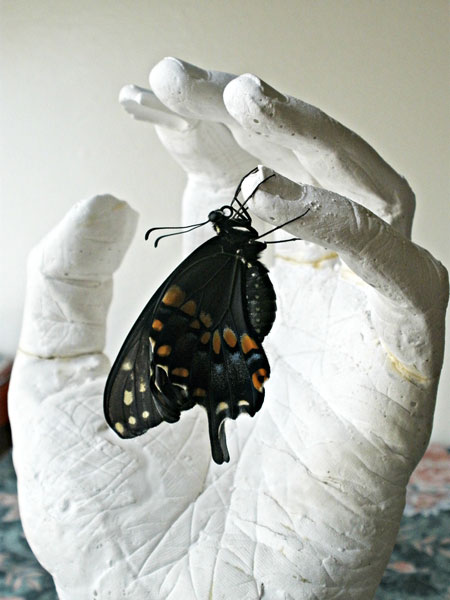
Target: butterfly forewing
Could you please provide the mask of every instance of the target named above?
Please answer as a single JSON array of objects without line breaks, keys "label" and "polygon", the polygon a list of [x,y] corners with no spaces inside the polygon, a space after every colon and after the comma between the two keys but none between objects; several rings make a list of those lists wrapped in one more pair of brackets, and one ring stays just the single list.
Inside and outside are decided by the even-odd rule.
[{"label": "butterfly forewing", "polygon": [[105,414],[107,422],[121,437],[128,438],[143,434],[151,427],[155,426],[167,419],[158,409],[157,398],[151,391],[150,378],[151,349],[149,320],[144,316],[151,315],[154,309],[153,298],[146,307],[128,336],[110,372],[105,389]]}]

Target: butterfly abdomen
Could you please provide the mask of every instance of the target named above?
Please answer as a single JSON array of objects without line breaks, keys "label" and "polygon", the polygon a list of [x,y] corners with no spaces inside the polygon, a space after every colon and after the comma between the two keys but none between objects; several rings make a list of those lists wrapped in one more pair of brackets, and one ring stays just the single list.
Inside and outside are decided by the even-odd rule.
[{"label": "butterfly abdomen", "polygon": [[276,295],[269,277],[267,268],[261,263],[257,261],[247,268],[246,275],[245,288],[246,302],[249,320],[252,326],[261,340],[269,333],[275,320],[276,308]]}]

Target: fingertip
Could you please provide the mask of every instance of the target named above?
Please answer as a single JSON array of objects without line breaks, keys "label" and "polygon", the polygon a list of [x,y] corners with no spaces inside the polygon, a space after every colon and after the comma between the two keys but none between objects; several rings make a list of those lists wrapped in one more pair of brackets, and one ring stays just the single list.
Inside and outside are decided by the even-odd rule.
[{"label": "fingertip", "polygon": [[203,69],[174,57],[166,57],[156,64],[151,71],[149,77],[150,85],[155,94],[164,105],[178,114],[191,119],[221,122],[232,121],[223,105],[223,89],[234,76],[225,72]]},{"label": "fingertip", "polygon": [[[246,199],[254,193],[256,189],[260,187],[265,189],[268,182],[276,176],[279,177],[272,169],[263,165],[258,165],[255,171],[250,173],[243,181],[241,186],[243,197]],[[266,179],[267,181],[263,183]]]},{"label": "fingertip", "polygon": [[236,78],[229,82],[224,91],[224,102],[228,111],[233,118],[247,128],[258,130],[262,118],[273,117],[275,113],[276,104],[288,102],[288,98],[273,88],[265,82],[253,74],[247,73]]},{"label": "fingertip", "polygon": [[161,78],[164,79],[169,76],[182,78],[207,79],[209,75],[207,71],[197,66],[176,57],[168,56],[162,59],[154,66],[149,75],[150,85],[153,81],[157,81]]},{"label": "fingertip", "polygon": [[92,234],[94,239],[101,241],[106,238],[107,240],[116,239],[128,238],[134,234],[139,216],[137,212],[125,201],[119,199],[110,194],[106,193],[96,195],[88,199],[78,202],[68,214],[65,218],[71,228],[79,232],[84,232],[85,238]]},{"label": "fingertip", "polygon": [[202,69],[191,64],[174,57],[165,57],[154,66],[150,72],[149,77],[149,81],[151,88],[164,104],[167,104],[168,99],[184,95],[187,85],[191,79],[200,80],[204,80],[208,79],[208,73]]},{"label": "fingertip", "polygon": [[76,203],[56,227],[39,244],[42,258],[41,271],[48,276],[95,280],[110,277],[119,265],[134,235],[137,225],[138,213],[129,206],[127,202],[120,200],[109,194],[101,194]]},{"label": "fingertip", "polygon": [[126,107],[127,103],[135,100],[137,94],[139,93],[140,89],[139,87],[133,84],[129,84],[124,86],[120,89],[118,99],[119,103]]},{"label": "fingertip", "polygon": [[258,192],[265,193],[276,199],[283,199],[289,201],[297,200],[303,197],[307,188],[305,185],[294,181],[278,173],[269,167],[262,165],[258,165],[257,170],[246,177],[242,184],[242,192],[245,199],[255,193],[255,200],[258,201],[258,197],[261,198],[262,194],[258,196]]},{"label": "fingertip", "polygon": [[238,93],[243,94],[249,98],[258,101],[262,101],[263,97],[280,102],[287,102],[288,100],[287,96],[278,91],[263,80],[251,73],[245,73],[233,79],[225,88],[224,94],[229,94]]},{"label": "fingertip", "polygon": [[180,131],[187,130],[190,126],[190,121],[184,117],[174,113],[159,100],[152,90],[147,89],[134,85],[127,85],[120,90],[119,97],[119,102],[126,112],[130,114],[134,119],[147,122],[157,126],[161,126],[171,130]]},{"label": "fingertip", "polygon": [[71,357],[92,352],[99,352],[103,349],[105,336],[105,319],[112,295],[112,274],[119,267],[135,231],[138,215],[128,204],[109,194],[101,194],[77,203],[60,222],[29,254],[27,288],[20,348],[31,354],[42,357]]},{"label": "fingertip", "polygon": [[152,95],[151,91],[132,84],[121,87],[118,99],[119,103],[124,109],[128,113],[134,118],[138,120],[146,120],[150,121],[152,120],[149,115],[149,103],[145,95]]}]

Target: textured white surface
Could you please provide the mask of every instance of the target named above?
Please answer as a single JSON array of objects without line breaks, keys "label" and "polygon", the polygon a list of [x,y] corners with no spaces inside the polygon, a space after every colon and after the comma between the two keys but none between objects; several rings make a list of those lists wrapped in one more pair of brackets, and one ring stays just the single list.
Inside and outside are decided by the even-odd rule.
[{"label": "textured white surface", "polygon": [[[449,132],[445,127],[450,102],[447,1],[435,0],[432,8],[421,0],[400,0],[374,3],[369,0],[350,0],[330,9],[329,3],[306,0],[283,0],[283,11],[275,1],[261,8],[260,0],[237,2],[182,0],[166,2],[131,0],[79,0],[69,5],[53,0],[3,2],[0,21],[0,67],[2,86],[0,121],[0,150],[2,169],[0,204],[0,254],[8,259],[0,261],[1,298],[0,305],[0,352],[11,355],[17,351],[24,305],[27,254],[79,199],[107,192],[127,200],[140,214],[138,228],[121,269],[115,274],[114,297],[109,313],[105,352],[111,360],[117,353],[132,321],[154,288],[179,261],[181,238],[174,238],[160,250],[165,260],[153,256],[142,237],[149,226],[180,223],[180,200],[185,183],[184,173],[162,147],[152,126],[130,121],[115,100],[125,81],[146,87],[148,68],[169,53],[200,64],[239,73],[252,71],[286,92],[322,108],[365,138],[395,169],[406,176],[419,201],[414,220],[414,241],[432,252],[447,268],[450,263],[450,238],[446,219],[450,184],[443,164],[450,164]],[[450,444],[450,360],[445,361],[438,392],[432,440]],[[450,347],[450,328],[447,324],[447,347]]]},{"label": "textured white surface", "polygon": [[[31,255],[28,297],[20,351],[15,364],[10,396],[21,511],[26,534],[39,560],[53,574],[61,600],[96,598],[235,600],[367,599],[372,597],[391,552],[403,508],[406,482],[428,442],[443,348],[443,323],[448,291],[447,271],[435,259],[408,239],[415,200],[407,184],[362,140],[313,107],[280,94],[250,74],[238,77],[198,70],[171,58],[159,63],[151,73],[152,92],[128,86],[121,95],[127,110],[156,124],[161,140],[189,174],[184,199],[185,220],[203,219],[210,208],[227,203],[241,174],[258,162],[267,164],[245,182],[247,194],[272,169],[282,173],[262,186],[251,207],[274,227],[310,207],[310,213],[287,229],[307,241],[278,246],[271,275],[278,297],[279,312],[266,345],[273,370],[263,409],[255,419],[242,417],[227,424],[231,463],[219,467],[211,462],[204,413],[198,409],[189,410],[176,425],[162,425],[137,440],[123,441],[107,428],[102,415],[102,391],[108,364],[101,351],[111,275],[131,239],[136,215],[113,197],[97,197],[74,208],[60,225]],[[185,237],[187,245],[197,245],[205,230]]]}]

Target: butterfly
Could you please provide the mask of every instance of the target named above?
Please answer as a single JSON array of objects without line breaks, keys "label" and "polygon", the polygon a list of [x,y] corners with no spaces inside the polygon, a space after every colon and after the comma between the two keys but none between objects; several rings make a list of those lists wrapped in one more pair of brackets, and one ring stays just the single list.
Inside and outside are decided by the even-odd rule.
[{"label": "butterfly", "polygon": [[[240,182],[231,203],[209,213],[207,221],[195,225],[175,228],[190,231],[208,223],[212,224],[216,235],[198,247],[170,274],[147,303],[125,340],[108,376],[104,394],[104,410],[107,423],[122,438],[133,438],[164,422],[173,423],[179,420],[181,413],[197,404],[206,408],[212,457],[218,465],[229,461],[224,424],[227,418],[235,419],[243,412],[253,417],[261,408],[264,400],[264,384],[270,376],[270,366],[262,345],[264,339],[271,329],[276,315],[276,296],[266,268],[258,258],[270,242],[260,241],[261,237],[281,227],[276,227],[260,236],[245,206],[262,183],[274,175],[262,180],[244,203],[238,199],[242,183],[248,173]],[[177,233],[162,235],[155,242],[155,246],[164,238]],[[157,229],[173,229],[163,227],[150,229],[145,236]]]}]

